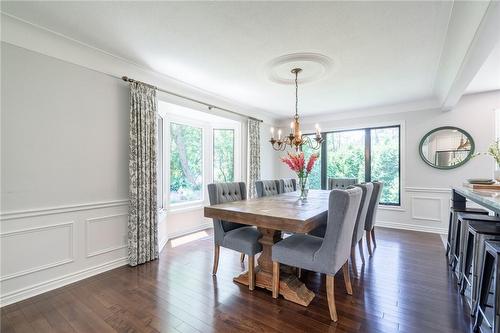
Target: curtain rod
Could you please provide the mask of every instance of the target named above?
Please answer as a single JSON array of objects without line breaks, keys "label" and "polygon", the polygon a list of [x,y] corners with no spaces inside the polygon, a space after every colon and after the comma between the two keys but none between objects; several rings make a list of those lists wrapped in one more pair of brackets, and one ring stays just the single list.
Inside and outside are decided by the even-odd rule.
[{"label": "curtain rod", "polygon": [[138,82],[148,86],[165,93],[184,99],[200,104],[207,106],[209,110],[216,109],[217,109],[233,114],[261,122],[263,122],[263,120],[259,119],[246,115],[227,109],[195,99],[185,96],[169,91],[160,88],[150,84],[141,81],[135,80],[124,75],[121,79],[124,81],[129,82]]}]

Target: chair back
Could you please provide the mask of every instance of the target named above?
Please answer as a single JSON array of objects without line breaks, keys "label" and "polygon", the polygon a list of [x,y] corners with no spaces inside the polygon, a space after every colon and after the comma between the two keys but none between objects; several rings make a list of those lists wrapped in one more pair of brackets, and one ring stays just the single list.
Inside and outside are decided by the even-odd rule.
[{"label": "chair back", "polygon": [[[222,204],[222,203],[241,200],[246,200],[246,184],[243,182],[234,182],[232,183],[216,183],[208,184],[208,190],[210,205]],[[214,230],[214,239],[216,244],[221,244],[222,241],[226,232],[245,226],[244,225],[237,223],[213,218]]]},{"label": "chair back", "polygon": [[257,196],[258,198],[268,196],[276,195],[280,193],[280,184],[279,180],[259,180],[255,182]]},{"label": "chair back", "polygon": [[372,230],[376,220],[376,215],[377,213],[381,195],[383,187],[383,183],[381,182],[375,181],[371,183],[373,184],[373,190],[372,195],[368,209],[364,227],[366,231],[370,231]]},{"label": "chair back", "polygon": [[351,251],[351,243],[362,194],[362,190],[357,187],[344,190],[335,189],[330,192],[329,199],[329,206],[326,232],[321,247],[314,255],[313,259],[317,264],[318,269],[322,273],[334,275],[348,259]]},{"label": "chair back", "polygon": [[282,193],[293,192],[297,190],[296,179],[292,178],[288,178],[290,179],[281,179],[279,180],[280,184],[280,193]]},{"label": "chair back", "polygon": [[373,191],[373,183],[364,183],[360,184],[353,185],[361,188],[363,192],[357,218],[352,241],[352,246],[355,246],[357,242],[362,239],[364,231],[365,222],[371,198]]},{"label": "chair back", "polygon": [[328,189],[331,190],[337,188],[344,189],[351,185],[355,185],[358,181],[357,179],[351,178],[328,178]]}]

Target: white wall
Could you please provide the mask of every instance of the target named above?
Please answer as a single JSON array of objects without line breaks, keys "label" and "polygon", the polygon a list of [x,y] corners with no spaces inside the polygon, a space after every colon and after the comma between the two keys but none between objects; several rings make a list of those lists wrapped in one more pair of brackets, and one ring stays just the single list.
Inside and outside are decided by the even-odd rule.
[{"label": "white wall", "polygon": [[261,180],[275,179],[278,171],[280,161],[278,156],[282,156],[278,152],[274,151],[269,141],[270,135],[270,129],[272,125],[264,123],[261,126],[260,136],[261,148]]},{"label": "white wall", "polygon": [[6,304],[58,286],[126,263],[126,247],[128,199],[128,90],[127,83],[96,72],[4,43],[1,44],[1,118],[1,178],[1,303]]},{"label": "white wall", "polygon": [[[485,156],[474,158],[463,166],[453,170],[439,170],[426,165],[421,159],[418,152],[419,142],[426,133],[434,128],[442,126],[455,126],[463,129],[471,134],[476,144],[476,151],[486,151],[490,143],[495,140],[495,114],[494,110],[500,108],[500,91],[494,92],[464,96],[452,111],[444,112],[437,110],[430,110],[401,113],[346,119],[335,119],[333,114],[319,121],[323,131],[395,124],[402,124],[402,206],[398,208],[392,208],[381,206],[378,216],[377,225],[407,229],[442,233],[446,233],[450,192],[450,186],[462,184],[466,179],[474,177],[493,177],[494,169],[494,163],[492,159]],[[305,117],[302,121],[305,132],[312,131],[318,119],[313,119],[313,123]],[[278,169],[278,176],[283,177],[293,176],[290,172],[282,163]],[[284,128],[288,125],[284,122],[280,125]]]},{"label": "white wall", "polygon": [[[8,304],[118,266],[126,264],[126,245],[128,210],[128,123],[129,93],[128,84],[116,78],[64,61],[2,42],[1,47],[1,176],[2,180],[0,225],[1,269],[1,305]],[[168,238],[212,226],[211,220],[203,218],[203,208],[161,215],[159,225],[160,245],[165,244]],[[263,123],[262,165],[271,167],[263,168],[263,176],[272,178],[275,172],[270,147],[266,147],[264,132],[269,132],[269,125]],[[246,165],[246,122],[243,122],[241,151],[242,165]],[[180,103],[178,99],[160,95],[163,100]],[[246,180],[246,168],[242,168],[241,179]],[[201,108],[188,103],[181,103],[187,106]],[[167,218],[172,229],[167,228]]]}]

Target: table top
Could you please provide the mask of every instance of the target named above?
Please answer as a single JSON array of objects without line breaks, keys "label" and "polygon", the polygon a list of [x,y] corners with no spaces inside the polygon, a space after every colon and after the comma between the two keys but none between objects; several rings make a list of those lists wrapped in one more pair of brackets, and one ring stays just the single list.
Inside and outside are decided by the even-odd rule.
[{"label": "table top", "polygon": [[321,221],[326,220],[328,209],[328,203],[330,191],[324,190],[309,190],[308,198],[304,201],[300,200],[298,192],[291,192],[272,196],[231,202],[210,206],[204,207],[204,216],[210,218],[217,218],[228,221],[257,226],[263,228],[293,232],[300,233],[307,233],[320,225]]},{"label": "table top", "polygon": [[476,203],[485,207],[497,213],[500,213],[500,190],[480,190],[462,186],[454,187],[453,186],[453,190],[457,193],[470,200],[476,202]]}]

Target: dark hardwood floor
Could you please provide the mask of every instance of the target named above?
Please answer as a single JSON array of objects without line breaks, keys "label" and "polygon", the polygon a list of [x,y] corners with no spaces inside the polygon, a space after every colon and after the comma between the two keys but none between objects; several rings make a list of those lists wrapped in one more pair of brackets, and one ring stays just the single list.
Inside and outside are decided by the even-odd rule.
[{"label": "dark hardwood floor", "polygon": [[270,292],[257,289],[253,291],[233,282],[232,278],[245,269],[239,262],[239,254],[222,248],[218,276],[211,277],[213,249],[212,236],[174,247],[169,243],[157,261],[134,268],[122,267],[6,307],[1,309],[1,332],[10,332],[232,332],[460,332],[469,332],[471,325],[467,307],[458,294],[455,280],[448,271],[442,242],[438,235],[423,233],[377,228],[377,249],[363,268],[358,257],[359,277],[353,277],[354,296],[345,294],[341,272],[336,278],[335,292],[339,319],[337,323],[330,322],[325,289],[325,277],[309,271],[303,278],[309,288],[316,292],[317,296],[307,308],[281,299],[273,300]]}]

